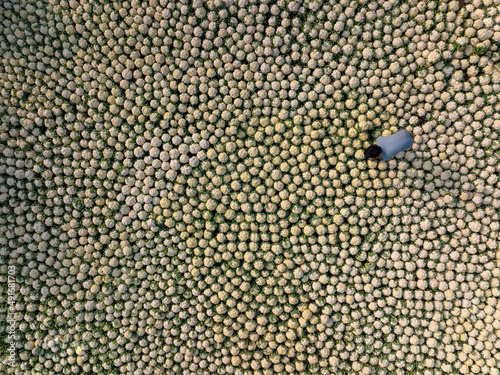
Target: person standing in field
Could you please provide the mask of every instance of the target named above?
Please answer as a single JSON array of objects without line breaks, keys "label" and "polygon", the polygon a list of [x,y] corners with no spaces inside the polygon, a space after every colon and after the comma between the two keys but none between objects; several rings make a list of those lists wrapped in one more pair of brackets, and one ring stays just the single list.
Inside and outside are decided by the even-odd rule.
[{"label": "person standing in field", "polygon": [[405,129],[401,129],[395,133],[387,136],[381,136],[377,138],[375,145],[370,146],[364,150],[365,158],[374,160],[378,159],[382,159],[388,161],[400,152],[411,148],[414,142],[413,137],[409,131]]}]

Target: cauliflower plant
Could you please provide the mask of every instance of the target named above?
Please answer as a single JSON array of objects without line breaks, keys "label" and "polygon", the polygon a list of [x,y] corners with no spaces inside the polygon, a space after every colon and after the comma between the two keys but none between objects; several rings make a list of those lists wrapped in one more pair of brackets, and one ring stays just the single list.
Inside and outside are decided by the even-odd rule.
[{"label": "cauliflower plant", "polygon": [[[500,72],[498,68],[500,14],[494,0],[441,1],[163,0],[105,2],[94,0],[4,0],[0,20],[0,236],[2,298],[0,336],[3,354],[0,369],[5,374],[437,374],[499,374],[500,300],[499,227]],[[413,148],[387,162],[364,160],[362,151],[380,136],[391,134],[404,127],[416,136]]]}]

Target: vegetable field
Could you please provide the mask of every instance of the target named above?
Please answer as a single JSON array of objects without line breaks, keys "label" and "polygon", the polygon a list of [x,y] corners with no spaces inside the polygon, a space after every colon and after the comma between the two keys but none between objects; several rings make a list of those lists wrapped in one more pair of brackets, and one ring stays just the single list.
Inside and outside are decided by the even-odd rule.
[{"label": "vegetable field", "polygon": [[[439,1],[367,0],[142,0],[121,1],[75,0],[1,0],[0,13],[0,372],[6,374],[95,374],[270,375],[274,374],[369,375],[499,374],[500,364],[500,4],[498,0]],[[414,134],[414,146],[387,162],[366,160],[363,151],[378,138],[404,128]]]}]

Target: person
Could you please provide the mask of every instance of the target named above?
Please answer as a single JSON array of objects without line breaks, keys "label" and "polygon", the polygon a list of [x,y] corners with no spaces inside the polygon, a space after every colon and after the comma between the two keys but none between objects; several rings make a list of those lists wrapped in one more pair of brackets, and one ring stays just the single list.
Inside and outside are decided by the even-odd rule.
[{"label": "person", "polygon": [[389,160],[400,152],[411,148],[414,142],[413,137],[409,131],[405,129],[401,129],[395,133],[387,136],[381,136],[377,138],[376,143],[377,144],[367,147],[364,152],[366,158],[374,160],[378,159]]}]

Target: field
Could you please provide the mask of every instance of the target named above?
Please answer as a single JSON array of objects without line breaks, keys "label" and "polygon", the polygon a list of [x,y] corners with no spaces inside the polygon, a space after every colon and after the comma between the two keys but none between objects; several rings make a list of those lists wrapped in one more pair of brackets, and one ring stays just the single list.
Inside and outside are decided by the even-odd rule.
[{"label": "field", "polygon": [[[111,1],[85,0],[2,0],[0,10],[0,372],[6,374],[204,374],[265,375],[278,374],[367,375],[500,374],[500,4],[498,0],[422,1],[177,0]],[[363,151],[379,137],[405,128],[414,135],[414,146],[389,161],[366,160]]]}]

